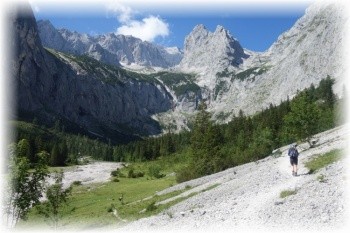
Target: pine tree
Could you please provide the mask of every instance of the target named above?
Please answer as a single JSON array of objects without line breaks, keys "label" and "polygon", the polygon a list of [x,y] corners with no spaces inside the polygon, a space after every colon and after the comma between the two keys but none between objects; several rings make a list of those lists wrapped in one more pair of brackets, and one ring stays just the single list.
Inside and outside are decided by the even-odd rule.
[{"label": "pine tree", "polygon": [[320,81],[319,87],[318,89],[319,95],[319,99],[323,99],[327,107],[333,108],[334,104],[336,100],[336,97],[334,93],[332,88],[334,83],[334,79],[331,79],[330,76],[327,76],[327,78]]},{"label": "pine tree", "polygon": [[57,144],[54,144],[54,145],[51,151],[50,158],[50,165],[53,166],[58,166],[59,164],[59,158],[60,154],[59,152],[59,148]]},{"label": "pine tree", "polygon": [[320,112],[315,102],[312,102],[307,94],[304,92],[297,96],[291,104],[291,112],[284,117],[285,131],[295,138],[297,140],[306,140],[311,145],[311,136],[317,132],[318,123],[320,118]]},{"label": "pine tree", "polygon": [[199,111],[195,118],[195,120],[191,140],[191,145],[193,157],[192,160],[192,167],[199,176],[204,175],[210,174],[221,169],[219,167],[220,159],[220,154],[219,145],[221,140],[220,138],[220,134],[217,127],[215,127],[210,119],[211,117],[210,113],[206,111],[206,106],[204,102],[199,105]]},{"label": "pine tree", "polygon": [[66,161],[68,157],[68,150],[67,145],[65,141],[64,141],[59,144],[59,154],[57,160],[57,165],[60,166],[64,166],[66,163]]}]

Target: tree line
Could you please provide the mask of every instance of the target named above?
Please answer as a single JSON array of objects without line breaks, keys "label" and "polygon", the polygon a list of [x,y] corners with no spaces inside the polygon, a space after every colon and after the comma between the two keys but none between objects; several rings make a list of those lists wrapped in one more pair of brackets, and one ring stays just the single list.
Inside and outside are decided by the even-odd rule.
[{"label": "tree line", "polygon": [[[28,213],[31,208],[39,203],[45,190],[48,199],[39,212],[51,221],[55,229],[59,220],[59,209],[66,201],[71,189],[62,189],[62,174],[55,174],[55,184],[46,188],[43,181],[49,175],[47,165],[60,166],[79,163],[80,158],[87,156],[100,160],[128,162],[154,160],[164,156],[171,156],[175,153],[189,154],[190,158],[188,164],[177,172],[177,181],[181,182],[220,171],[231,167],[261,159],[271,154],[272,150],[286,144],[297,141],[308,141],[312,147],[311,136],[317,133],[334,127],[339,124],[344,123],[344,117],[341,110],[344,109],[346,97],[338,99],[331,89],[335,81],[328,77],[319,83],[318,87],[313,86],[298,93],[296,97],[282,102],[277,106],[271,104],[268,108],[252,116],[246,116],[242,110],[227,124],[215,124],[210,113],[207,111],[205,103],[201,103],[194,120],[191,132],[184,132],[177,134],[170,133],[154,138],[149,138],[124,145],[114,145],[90,139],[85,136],[68,134],[61,128],[59,122],[51,129],[38,125],[35,121],[31,123],[19,122],[13,122],[16,129],[13,136],[15,140],[9,147],[9,162],[7,168],[10,172],[7,178],[9,185],[6,186],[6,202],[5,211],[8,225],[13,226],[21,219],[26,219]],[[153,173],[159,175],[159,169]]]},{"label": "tree line", "polygon": [[131,142],[124,145],[114,145],[100,141],[96,139],[92,139],[83,135],[77,135],[65,133],[62,129],[53,128],[49,128],[33,123],[14,121],[12,123],[14,128],[12,137],[14,142],[8,148],[17,147],[16,153],[20,157],[26,157],[31,163],[35,164],[38,160],[37,154],[42,151],[48,152],[48,164],[51,166],[61,166],[78,164],[87,157],[97,160],[127,162],[153,160],[161,156],[169,155],[177,151],[181,151],[181,149],[189,144],[190,132],[183,132],[179,134],[169,133],[159,137],[151,137],[143,140]]},{"label": "tree line", "polygon": [[329,76],[320,82],[317,88],[313,85],[309,88],[298,92],[297,96],[291,100],[288,99],[282,102],[277,106],[271,104],[268,108],[252,116],[245,116],[243,111],[239,112],[238,116],[233,116],[232,120],[227,124],[219,125],[215,124],[211,119],[210,113],[206,111],[206,105],[202,104],[196,117],[191,136],[191,142],[190,147],[192,151],[192,159],[189,165],[177,173],[177,180],[180,182],[221,171],[227,168],[232,167],[249,162],[256,161],[270,155],[274,149],[296,141],[307,141],[312,146],[311,136],[317,133],[333,128],[338,124],[344,123],[340,121],[344,104],[344,98],[340,101],[333,92],[332,88],[334,81]]},{"label": "tree line", "polygon": [[328,76],[319,83],[318,88],[313,85],[309,88],[298,92],[297,96],[291,100],[282,101],[278,106],[270,104],[268,108],[252,116],[246,116],[242,110],[226,124],[217,125],[213,122],[211,114],[207,111],[204,103],[200,105],[199,110],[192,125],[191,132],[186,131],[176,134],[170,132],[158,137],[152,137],[122,145],[114,145],[89,138],[85,136],[65,133],[58,123],[52,128],[46,128],[35,123],[15,122],[15,133],[14,137],[17,145],[19,154],[28,158],[34,164],[37,160],[36,154],[45,150],[49,155],[50,166],[60,166],[79,163],[80,159],[88,156],[96,160],[128,162],[154,160],[162,156],[170,156],[174,153],[181,153],[181,151],[191,149],[194,163],[200,166],[195,169],[189,168],[198,172],[193,177],[219,171],[234,166],[263,158],[271,153],[273,149],[297,140],[307,139],[314,134],[334,127],[340,115],[342,100],[337,99],[332,90],[334,80]]}]

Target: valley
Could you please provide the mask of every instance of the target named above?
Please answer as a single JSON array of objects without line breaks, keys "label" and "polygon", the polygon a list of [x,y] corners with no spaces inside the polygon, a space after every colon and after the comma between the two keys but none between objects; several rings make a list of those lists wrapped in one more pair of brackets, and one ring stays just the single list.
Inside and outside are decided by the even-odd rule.
[{"label": "valley", "polygon": [[[90,230],[97,229],[116,230],[121,232],[139,230],[149,231],[158,230],[185,230],[190,231],[202,229],[225,230],[233,227],[238,230],[245,230],[248,225],[250,230],[274,229],[287,230],[291,215],[299,222],[297,229],[310,230],[326,229],[339,230],[344,228],[346,218],[345,211],[347,207],[345,200],[346,174],[346,157],[326,165],[313,173],[306,166],[306,162],[336,150],[341,151],[345,149],[349,133],[348,124],[313,136],[317,144],[311,149],[306,142],[298,146],[301,155],[299,173],[298,177],[292,177],[288,159],[286,154],[289,146],[278,148],[275,153],[261,160],[230,168],[224,171],[178,184],[176,183],[173,169],[183,163],[178,156],[145,163],[135,163],[131,165],[135,171],[141,171],[145,172],[145,177],[135,178],[128,178],[129,167],[122,168],[118,183],[114,181],[106,165],[113,169],[119,168],[120,164],[116,163],[94,162],[89,165],[78,166],[72,171],[64,172],[68,178],[64,182],[64,187],[71,183],[70,174],[87,171],[87,167],[102,167],[104,168],[84,173],[85,178],[77,176],[73,177],[82,181],[82,185],[74,186],[72,195],[68,204],[69,208],[63,210],[64,215],[60,223],[60,229]],[[46,224],[35,215],[30,216],[28,222],[19,223],[19,229],[28,229],[40,227],[49,228]],[[165,176],[159,179],[150,176],[149,167],[161,165]],[[287,190],[294,190],[296,194],[286,197],[279,197],[280,193]],[[100,176],[95,176],[93,172],[99,172]],[[68,212],[72,207],[76,209],[72,212]]]},{"label": "valley", "polygon": [[[21,230],[51,229],[60,230],[166,231],[217,230],[235,229],[244,230],[287,230],[292,219],[298,222],[297,230],[337,230],[345,227],[348,206],[345,189],[347,185],[347,139],[350,133],[345,109],[348,103],[346,76],[348,72],[346,40],[348,33],[349,18],[342,2],[323,1],[312,3],[290,29],[286,31],[264,52],[255,52],[246,48],[223,26],[217,25],[213,32],[203,24],[196,25],[184,39],[184,49],[163,46],[128,35],[112,33],[90,35],[62,28],[55,28],[49,20],[37,20],[30,4],[14,5],[8,21],[11,26],[9,50],[14,52],[9,57],[9,77],[14,97],[9,122],[8,162],[5,167],[6,187],[6,211],[9,227]],[[294,178],[291,174],[287,151],[291,143],[297,143],[300,154],[299,175]],[[61,180],[53,175],[55,171],[64,173]]]}]

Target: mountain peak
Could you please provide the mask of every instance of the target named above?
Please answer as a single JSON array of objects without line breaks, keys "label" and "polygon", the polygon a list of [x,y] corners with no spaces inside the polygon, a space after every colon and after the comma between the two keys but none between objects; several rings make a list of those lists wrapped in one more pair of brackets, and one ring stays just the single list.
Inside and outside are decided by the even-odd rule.
[{"label": "mountain peak", "polygon": [[233,39],[233,40],[237,41],[230,33],[229,31],[222,26],[220,25],[219,24],[216,28],[216,29],[214,33],[216,35],[221,35],[228,38],[229,40]]},{"label": "mountain peak", "polygon": [[185,47],[186,45],[186,44],[191,43],[191,41],[195,42],[199,41],[199,42],[204,39],[205,39],[211,34],[203,24],[198,24],[200,25],[196,25],[190,34],[185,38]]},{"label": "mountain peak", "polygon": [[193,30],[194,31],[208,31],[206,27],[202,24],[199,24],[195,26]]},{"label": "mountain peak", "polygon": [[215,33],[219,32],[223,32],[227,33],[227,30],[221,25],[217,25],[215,32]]},{"label": "mountain peak", "polygon": [[[215,32],[211,32],[206,29],[204,25],[201,24],[196,26],[190,34],[185,38],[184,57],[180,64],[180,67],[185,70],[205,70],[207,69],[212,70],[216,69],[220,70],[228,66],[237,66],[242,63],[243,59],[247,57],[243,49],[237,40],[233,38],[231,34],[222,25],[218,25]],[[210,56],[207,56],[209,52]]]}]

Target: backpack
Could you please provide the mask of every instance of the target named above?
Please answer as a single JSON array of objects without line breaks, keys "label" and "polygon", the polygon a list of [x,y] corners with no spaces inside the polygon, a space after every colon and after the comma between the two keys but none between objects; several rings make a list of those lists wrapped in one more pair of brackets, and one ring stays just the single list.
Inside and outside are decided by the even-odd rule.
[{"label": "backpack", "polygon": [[290,148],[288,152],[288,154],[291,158],[295,158],[299,155],[298,151],[294,148]]}]

